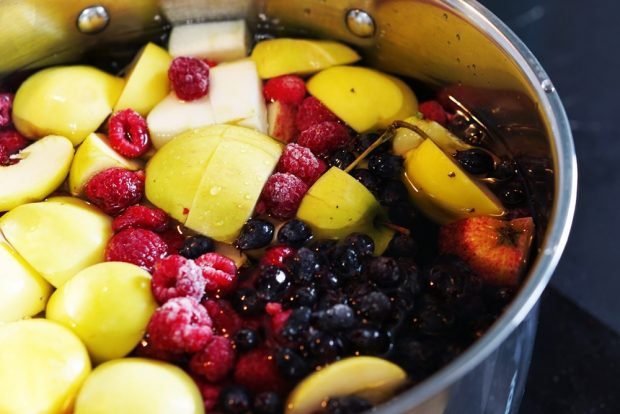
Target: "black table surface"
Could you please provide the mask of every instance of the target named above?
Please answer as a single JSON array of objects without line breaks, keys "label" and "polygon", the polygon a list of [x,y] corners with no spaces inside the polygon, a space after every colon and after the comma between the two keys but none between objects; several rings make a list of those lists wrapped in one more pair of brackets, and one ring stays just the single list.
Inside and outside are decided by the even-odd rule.
[{"label": "black table surface", "polygon": [[620,232],[620,216],[618,212],[620,193],[620,127],[618,120],[616,98],[620,93],[618,78],[620,74],[620,26],[617,21],[620,14],[620,0],[520,0],[480,0],[483,4],[498,16],[526,43],[550,76],[562,99],[572,127],[579,169],[579,185],[576,214],[569,242],[549,288],[542,298],[541,315],[530,374],[521,409],[523,414],[554,413],[572,414],[603,413],[620,413],[620,278],[618,249],[613,237]]}]

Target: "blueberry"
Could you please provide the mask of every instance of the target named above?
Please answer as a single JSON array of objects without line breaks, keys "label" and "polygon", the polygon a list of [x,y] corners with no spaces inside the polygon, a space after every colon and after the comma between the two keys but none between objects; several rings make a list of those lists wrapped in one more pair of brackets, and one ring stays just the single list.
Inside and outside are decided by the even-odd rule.
[{"label": "blueberry", "polygon": [[465,171],[475,175],[488,175],[493,171],[494,161],[491,155],[487,152],[481,149],[475,148],[461,151],[457,151],[455,157]]},{"label": "blueberry", "polygon": [[287,290],[291,283],[290,278],[286,271],[282,268],[270,265],[261,268],[260,274],[256,281],[255,286],[259,297],[266,302],[277,301],[281,299],[285,295]]},{"label": "blueberry", "polygon": [[396,287],[401,281],[401,272],[396,260],[393,258],[381,256],[372,258],[369,263],[366,271],[370,280],[374,281],[378,286],[387,288]]},{"label": "blueberry", "polygon": [[341,290],[331,289],[327,289],[322,291],[315,309],[317,310],[326,310],[337,304],[342,303],[346,303],[347,299],[345,295]]},{"label": "blueberry", "polygon": [[358,414],[369,410],[373,408],[372,404],[368,400],[355,396],[346,396],[340,397],[330,398],[327,402],[325,410],[325,414]]},{"label": "blueberry", "polygon": [[376,196],[380,194],[381,186],[381,180],[370,171],[366,169],[354,169],[350,174],[363,185],[373,194]]},{"label": "blueberry", "polygon": [[252,329],[244,328],[236,332],[234,336],[234,342],[236,349],[242,352],[246,352],[254,348],[258,345],[259,341],[259,337],[256,331]]},{"label": "blueberry", "polygon": [[238,288],[233,294],[231,300],[234,309],[242,316],[252,316],[260,314],[264,309],[265,302],[260,299],[255,289],[247,288]]},{"label": "blueberry", "polygon": [[303,247],[300,248],[289,262],[288,265],[291,271],[293,278],[293,280],[302,284],[307,284],[312,282],[316,273],[320,268],[318,255],[313,250]]},{"label": "blueberry", "polygon": [[308,286],[299,286],[291,289],[286,301],[290,304],[291,307],[310,307],[314,305],[317,301],[318,297],[318,292],[316,287],[310,285]]},{"label": "blueberry", "polygon": [[234,244],[238,249],[245,250],[250,250],[264,247],[270,244],[273,238],[275,226],[271,222],[259,219],[249,219],[244,225],[241,230],[241,232]]},{"label": "blueberry", "polygon": [[387,180],[383,185],[380,190],[378,198],[381,204],[388,207],[404,202],[408,202],[409,195],[407,189],[404,185],[401,180]]},{"label": "blueberry", "polygon": [[184,240],[183,247],[179,250],[179,254],[189,259],[195,259],[204,254],[210,252],[214,251],[215,245],[213,239],[205,236],[193,236],[188,238]]},{"label": "blueberry", "polygon": [[287,222],[279,229],[277,237],[278,242],[297,248],[302,247],[306,242],[312,238],[312,232],[309,226],[301,220],[293,219]]},{"label": "blueberry", "polygon": [[336,274],[346,280],[359,276],[363,270],[363,264],[362,259],[352,247],[341,245],[335,249],[332,255],[332,261],[331,268]]},{"label": "blueberry", "polygon": [[497,164],[493,173],[493,177],[500,180],[508,180],[512,178],[516,175],[517,171],[516,165],[513,161],[509,160],[502,160]]},{"label": "blueberry", "polygon": [[319,286],[325,290],[329,290],[339,288],[343,283],[342,279],[328,268],[322,268],[317,272],[315,276]]},{"label": "blueberry", "polygon": [[387,179],[398,178],[401,172],[402,166],[402,158],[391,153],[387,152],[385,153],[380,153],[371,155],[368,160],[368,170],[376,176],[380,178]]},{"label": "blueberry", "polygon": [[391,307],[391,302],[388,296],[382,292],[376,291],[361,297],[358,303],[358,311],[362,317],[371,322],[378,323],[382,322],[390,315]]},{"label": "blueberry", "polygon": [[425,273],[425,278],[426,289],[437,297],[446,302],[453,302],[461,299],[466,296],[478,296],[478,292],[480,288],[479,279],[471,272],[463,261],[456,256],[448,255],[439,257],[431,267]]},{"label": "blueberry", "polygon": [[422,334],[428,336],[439,336],[447,334],[454,327],[455,318],[454,314],[446,307],[441,305],[431,298],[426,298],[426,299],[412,317],[412,324],[413,328]]},{"label": "blueberry", "polygon": [[344,354],[344,346],[341,339],[334,335],[324,332],[318,331],[311,335],[308,341],[308,348],[311,354],[319,360],[323,362],[331,362]]},{"label": "blueberry", "polygon": [[369,236],[365,234],[361,233],[352,233],[345,238],[343,242],[344,245],[349,247],[355,251],[359,257],[368,257],[373,255],[375,245],[373,239]]},{"label": "blueberry", "polygon": [[290,348],[282,348],[276,352],[275,359],[278,370],[285,378],[294,380],[302,378],[310,372],[311,366],[307,363],[303,357]]},{"label": "blueberry", "polygon": [[[375,142],[380,138],[381,134],[374,132],[366,133],[358,135],[354,141],[353,150],[358,153],[362,153]],[[380,152],[388,150],[389,146],[383,144],[372,152]]]},{"label": "blueberry", "polygon": [[282,329],[282,335],[286,338],[291,340],[295,340],[299,338],[309,329],[312,312],[310,308],[306,307],[301,307],[292,311]]},{"label": "blueberry", "polygon": [[434,366],[435,352],[433,347],[434,343],[414,338],[407,337],[399,339],[395,344],[394,353],[396,362],[408,372],[412,376],[417,379],[425,376],[431,372]]},{"label": "blueberry", "polygon": [[388,216],[390,221],[394,224],[408,228],[414,228],[419,220],[418,214],[407,199],[403,201],[396,202],[388,207]]},{"label": "blueberry", "polygon": [[524,204],[527,199],[525,190],[521,184],[515,183],[502,190],[500,194],[501,199],[504,204],[509,207],[515,207]]},{"label": "blueberry", "polygon": [[416,255],[418,246],[415,240],[409,235],[401,233],[395,233],[383,255],[396,258],[403,257],[407,257],[412,258]]},{"label": "blueberry", "polygon": [[370,327],[361,327],[363,328],[358,328],[350,332],[347,337],[352,345],[354,352],[364,355],[380,355],[386,353],[390,347],[390,339],[386,333],[377,329]]},{"label": "blueberry", "polygon": [[327,163],[329,167],[336,167],[343,170],[355,160],[355,155],[351,152],[344,149],[341,149],[334,152],[328,159]]},{"label": "blueberry", "polygon": [[283,405],[281,400],[277,393],[273,392],[263,392],[256,395],[254,399],[254,414],[283,414]]},{"label": "blueberry", "polygon": [[354,326],[356,322],[355,314],[352,308],[345,304],[336,304],[324,311],[317,312],[315,316],[317,319],[317,326],[321,329],[336,332],[348,329]]},{"label": "blueberry", "polygon": [[415,261],[409,258],[400,258],[396,259],[402,278],[401,283],[397,289],[400,295],[408,299],[416,296],[420,291],[420,279],[418,267]]},{"label": "blueberry", "polygon": [[243,387],[237,386],[228,386],[221,391],[218,401],[220,408],[224,413],[231,414],[245,414],[250,412],[252,407],[250,397],[247,391]]}]

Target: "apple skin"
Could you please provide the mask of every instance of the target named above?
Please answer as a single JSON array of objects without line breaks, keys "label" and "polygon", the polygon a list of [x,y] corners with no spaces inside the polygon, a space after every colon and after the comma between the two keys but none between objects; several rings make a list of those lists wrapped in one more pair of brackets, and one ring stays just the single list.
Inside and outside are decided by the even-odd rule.
[{"label": "apple skin", "polygon": [[97,130],[111,112],[121,93],[125,83],[123,79],[108,74],[93,67],[76,65],[74,66],[58,66],[42,70],[29,77],[18,89],[14,100],[12,118],[16,129],[28,138],[35,139],[48,135],[59,135],[67,137],[75,146],[79,144],[91,133]]},{"label": "apple skin", "polygon": [[204,404],[198,388],[190,376],[178,367],[161,361],[139,358],[125,358],[106,362],[95,368],[84,384],[77,397],[74,414],[103,414],[120,413],[143,414],[204,414]]},{"label": "apple skin", "polygon": [[91,370],[91,364],[86,349],[78,337],[66,328],[54,322],[43,319],[30,319],[0,325],[0,399],[0,413],[37,413],[48,414],[71,413],[76,395]]},{"label": "apple skin", "polygon": [[67,138],[60,136],[48,136],[35,142],[24,149],[18,154],[21,159],[18,163],[8,166],[0,166],[0,212],[7,211],[25,203],[41,200],[51,193],[62,184],[69,170],[74,153],[73,146]]},{"label": "apple skin", "polygon": [[158,306],[151,292],[151,276],[146,270],[132,264],[120,262],[105,262],[94,265],[82,270],[53,293],[46,308],[46,317],[63,325],[72,330],[85,344],[93,361],[97,363],[123,357],[130,353],[142,339],[151,316]]}]

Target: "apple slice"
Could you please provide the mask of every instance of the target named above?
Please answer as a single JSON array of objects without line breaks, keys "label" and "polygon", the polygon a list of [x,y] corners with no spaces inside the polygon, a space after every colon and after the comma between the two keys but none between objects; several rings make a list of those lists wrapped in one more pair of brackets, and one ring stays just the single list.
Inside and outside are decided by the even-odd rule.
[{"label": "apple slice", "polygon": [[72,195],[80,195],[88,180],[98,173],[107,169],[118,167],[134,171],[139,170],[142,166],[140,162],[134,160],[130,160],[124,157],[111,148],[107,139],[104,134],[91,133],[80,145],[77,149],[70,168],[69,175],[69,188]]},{"label": "apple slice", "polygon": [[22,204],[33,201],[39,201],[48,195],[61,185],[69,171],[74,152],[73,146],[67,138],[59,136],[48,136],[24,148],[16,157],[21,160],[17,163],[9,166],[0,166],[0,212],[9,210]]},{"label": "apple slice", "polygon": [[311,74],[332,66],[349,64],[357,61],[361,58],[354,50],[344,44],[332,41],[297,39],[283,38],[265,40],[258,43],[252,51],[251,57],[256,63],[260,77],[266,79],[288,74],[297,74],[304,75]]},{"label": "apple slice", "polygon": [[93,67],[85,66],[58,66],[42,70],[29,77],[19,88],[15,96],[13,107],[13,122],[18,131],[28,138],[37,138],[48,135],[61,135],[69,138],[74,145],[78,145],[91,133],[97,130],[111,112],[121,93],[125,83],[123,79],[113,76]]},{"label": "apple slice", "polygon": [[268,135],[284,143],[288,143],[292,141],[296,138],[298,133],[295,121],[297,110],[297,106],[277,101],[275,101],[267,105],[268,121]]},{"label": "apple slice", "polygon": [[[417,116],[405,118],[404,122],[411,124],[419,128],[438,146],[445,152],[449,154],[453,154],[459,151],[467,150],[473,148],[472,146],[455,136],[447,129],[440,124],[434,121],[426,119],[422,119]],[[412,130],[405,128],[398,128],[392,142],[392,146],[393,152],[397,155],[403,156],[410,150],[418,147],[425,138]]]},{"label": "apple slice", "polygon": [[21,257],[13,249],[0,233],[0,323],[14,321],[36,315],[43,311],[53,288]]},{"label": "apple slice", "polygon": [[44,319],[30,319],[0,325],[0,399],[0,413],[70,413],[78,391],[91,370],[91,366],[86,349],[77,336],[61,325]]},{"label": "apple slice", "polygon": [[250,35],[244,20],[235,20],[233,21],[212,22],[174,26],[171,31],[168,48],[172,57],[189,56],[208,59],[220,62],[232,61],[246,57],[248,53],[250,42]]},{"label": "apple slice", "polygon": [[0,218],[0,230],[14,249],[38,272],[50,283],[58,288],[82,269],[104,260],[104,252],[107,242],[112,235],[111,218],[87,203],[76,198],[64,197],[56,197],[44,202],[25,204],[10,211]]},{"label": "apple slice", "polygon": [[130,66],[125,77],[125,85],[119,98],[114,107],[115,112],[128,108],[132,109],[144,116],[146,116],[156,104],[162,100],[169,92],[170,88],[168,76],[168,71],[172,58],[167,51],[152,43],[148,43],[138,54]]}]

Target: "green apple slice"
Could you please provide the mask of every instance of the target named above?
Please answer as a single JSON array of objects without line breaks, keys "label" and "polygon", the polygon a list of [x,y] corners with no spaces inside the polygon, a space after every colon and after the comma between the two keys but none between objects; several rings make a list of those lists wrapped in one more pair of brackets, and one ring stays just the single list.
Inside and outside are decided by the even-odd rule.
[{"label": "green apple slice", "polygon": [[24,148],[16,157],[20,159],[18,163],[8,166],[0,166],[0,212],[9,210],[22,204],[43,199],[61,185],[69,171],[74,152],[72,144],[67,138],[60,136],[48,136]]}]

